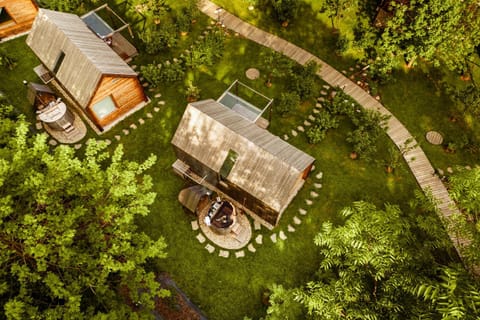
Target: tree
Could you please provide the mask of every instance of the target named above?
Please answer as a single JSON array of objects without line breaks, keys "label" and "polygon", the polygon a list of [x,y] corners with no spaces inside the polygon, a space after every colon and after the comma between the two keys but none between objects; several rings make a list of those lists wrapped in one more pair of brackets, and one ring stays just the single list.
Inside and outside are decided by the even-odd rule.
[{"label": "tree", "polygon": [[299,7],[299,1],[295,0],[269,0],[274,12],[276,19],[284,25],[287,26],[290,21],[296,17]]},{"label": "tree", "polygon": [[285,76],[289,74],[294,64],[292,60],[286,56],[279,52],[272,50],[269,50],[262,52],[263,61],[263,65],[267,68],[267,79],[266,84],[269,88],[272,83],[272,79],[275,78]]},{"label": "tree", "polygon": [[326,13],[331,22],[332,29],[335,30],[334,19],[338,17],[340,13],[346,9],[351,2],[350,0],[323,0],[320,10],[321,13]]},{"label": "tree", "polygon": [[303,101],[312,97],[316,94],[318,88],[316,84],[317,78],[316,72],[320,66],[314,61],[310,61],[304,65],[295,65],[292,69],[289,82],[287,86],[289,90],[295,92],[299,95],[301,100]]},{"label": "tree", "polygon": [[313,125],[306,131],[308,141],[312,144],[316,144],[322,141],[326,136],[327,130],[334,128],[338,128],[339,124],[339,121],[337,117],[326,111],[322,110],[317,116],[315,120]]},{"label": "tree", "polygon": [[153,273],[146,270],[146,264],[153,259],[164,257],[165,241],[161,237],[155,242],[135,227],[135,218],[149,214],[148,206],[154,201],[155,195],[151,190],[153,180],[143,173],[153,165],[156,157],[150,156],[143,164],[124,160],[122,146],[117,147],[111,154],[105,150],[106,144],[90,140],[81,159],[76,156],[72,147],[59,146],[50,151],[45,135],[28,136],[28,125],[22,118],[12,119],[10,108],[1,107],[2,138],[0,148],[0,303],[6,319],[133,319],[149,317],[154,306],[154,297],[167,295],[165,291],[160,289]]},{"label": "tree", "polygon": [[297,109],[300,104],[300,97],[294,92],[282,92],[279,98],[276,103],[276,110],[283,116],[287,115],[292,109]]}]

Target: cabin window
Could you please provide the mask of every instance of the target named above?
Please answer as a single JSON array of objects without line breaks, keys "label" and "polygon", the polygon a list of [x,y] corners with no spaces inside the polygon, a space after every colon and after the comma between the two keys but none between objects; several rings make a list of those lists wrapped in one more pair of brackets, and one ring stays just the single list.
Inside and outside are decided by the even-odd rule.
[{"label": "cabin window", "polygon": [[92,109],[96,117],[101,120],[102,119],[106,117],[116,110],[116,106],[111,96],[109,96],[105,98],[96,103],[92,106]]},{"label": "cabin window", "polygon": [[220,178],[226,180],[231,171],[235,163],[238,158],[238,154],[233,150],[230,149],[225,160],[224,161],[222,166],[220,170]]},{"label": "cabin window", "polygon": [[8,13],[5,7],[0,7],[0,24],[12,20],[12,19]]},{"label": "cabin window", "polygon": [[58,56],[53,69],[53,72],[55,75],[58,71],[65,57],[65,53],[62,51],[61,51]]}]

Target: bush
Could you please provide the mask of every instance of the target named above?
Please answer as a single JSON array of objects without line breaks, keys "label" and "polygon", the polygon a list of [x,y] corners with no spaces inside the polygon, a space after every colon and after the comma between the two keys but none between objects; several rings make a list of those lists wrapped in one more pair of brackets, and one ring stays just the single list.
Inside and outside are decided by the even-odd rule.
[{"label": "bush", "polygon": [[179,63],[171,63],[167,62],[160,66],[160,79],[165,82],[172,82],[179,81],[183,79],[185,73],[181,64]]},{"label": "bush", "polygon": [[326,131],[321,129],[319,126],[313,126],[315,127],[310,127],[306,132],[307,139],[310,144],[316,144],[322,141],[326,136]]},{"label": "bush", "polygon": [[177,33],[176,28],[174,25],[167,23],[163,23],[156,28],[158,29],[145,29],[139,36],[143,43],[144,43],[146,52],[150,54],[155,54],[168,49],[175,46],[177,42]]},{"label": "bush", "polygon": [[339,124],[339,120],[326,111],[321,111],[315,120],[314,125],[308,129],[306,133],[307,139],[311,144],[316,144],[322,141],[326,136],[327,130],[334,128],[338,128]]},{"label": "bush", "polygon": [[144,78],[154,87],[158,86],[161,80],[161,77],[160,70],[155,63],[154,64],[150,64],[143,66],[140,67],[140,70]]},{"label": "bush", "polygon": [[273,9],[275,16],[275,17],[279,22],[283,23],[288,22],[296,17],[299,7],[299,1],[297,0],[270,0],[270,3]]},{"label": "bush", "polygon": [[316,83],[317,77],[316,73],[318,69],[318,65],[313,61],[309,61],[305,66],[298,65],[292,68],[292,72],[288,86],[289,90],[297,93],[302,101],[309,99],[316,95],[318,90]]},{"label": "bush", "polygon": [[189,80],[186,91],[187,100],[190,102],[192,102],[198,100],[200,97],[200,89],[196,86],[190,81]]},{"label": "bush", "polygon": [[182,57],[185,61],[186,66],[193,68],[197,68],[201,65],[211,66],[219,59],[223,56],[224,42],[224,34],[222,30],[217,30],[207,33],[204,38],[199,42],[191,46],[190,50],[187,55]]},{"label": "bush", "polygon": [[332,101],[326,103],[325,106],[327,110],[331,113],[335,115],[346,115],[352,118],[357,110],[361,110],[361,107],[355,100],[345,93],[341,89],[337,87],[336,90],[336,94]]},{"label": "bush", "polygon": [[277,101],[276,105],[276,109],[278,113],[282,116],[284,116],[289,113],[292,109],[296,109],[299,106],[300,102],[300,98],[297,93],[293,92],[285,92],[280,94],[280,96]]},{"label": "bush", "polygon": [[9,70],[13,70],[16,67],[17,63],[16,59],[9,54],[4,50],[0,50],[0,66],[2,66],[9,69]]}]

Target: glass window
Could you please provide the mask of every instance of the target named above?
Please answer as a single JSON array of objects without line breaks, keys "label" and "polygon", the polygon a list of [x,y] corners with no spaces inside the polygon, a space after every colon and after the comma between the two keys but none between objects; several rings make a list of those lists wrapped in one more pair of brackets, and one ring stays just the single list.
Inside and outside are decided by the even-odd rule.
[{"label": "glass window", "polygon": [[113,99],[109,96],[96,103],[92,106],[92,109],[98,119],[102,119],[104,118],[116,110],[116,107]]},{"label": "glass window", "polygon": [[234,151],[230,149],[224,162],[220,170],[220,175],[222,179],[227,179],[227,178],[231,171],[235,163],[238,158],[238,154]]}]

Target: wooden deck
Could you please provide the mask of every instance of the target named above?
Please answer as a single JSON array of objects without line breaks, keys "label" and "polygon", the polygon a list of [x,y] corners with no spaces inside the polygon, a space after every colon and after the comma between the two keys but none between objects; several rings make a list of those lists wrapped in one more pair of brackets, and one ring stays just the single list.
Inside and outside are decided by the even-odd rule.
[{"label": "wooden deck", "polygon": [[[455,248],[462,259],[462,248],[470,244],[472,240],[460,238],[453,232],[449,226],[451,214],[460,212],[450,197],[446,188],[440,179],[435,173],[434,169],[424,152],[418,145],[414,138],[400,121],[378,101],[341,73],[317,57],[305,50],[277,36],[273,35],[245,22],[239,18],[223,10],[220,18],[226,27],[257,43],[282,53],[301,64],[304,64],[312,60],[318,63],[321,67],[317,74],[320,77],[332,87],[339,87],[365,108],[377,111],[384,115],[389,115],[390,117],[385,128],[387,134],[400,150],[408,143],[415,147],[404,153],[404,157],[423,192],[431,192],[438,205],[438,213],[447,230]],[[200,10],[213,19],[218,19],[218,14],[214,12],[219,6],[207,0],[202,0],[199,5]],[[469,268],[475,276],[480,276],[480,265]]]}]

